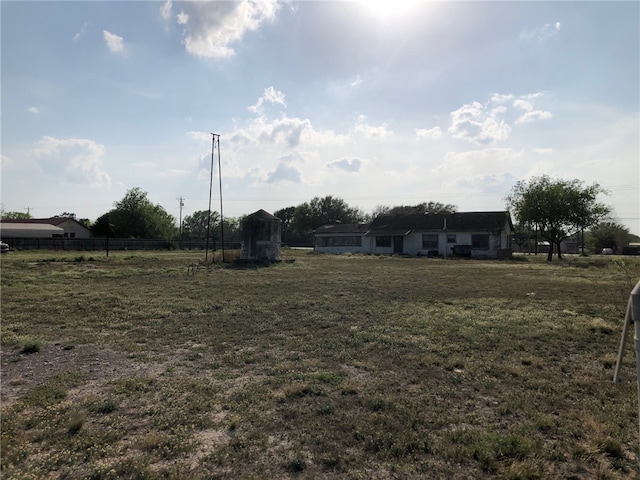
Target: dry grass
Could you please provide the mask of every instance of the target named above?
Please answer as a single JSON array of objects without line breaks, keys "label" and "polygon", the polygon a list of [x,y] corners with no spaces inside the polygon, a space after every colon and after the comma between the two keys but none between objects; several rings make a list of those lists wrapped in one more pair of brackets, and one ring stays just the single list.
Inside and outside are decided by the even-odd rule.
[{"label": "dry grass", "polygon": [[640,277],[639,259],[571,258],[550,265],[535,257],[499,262],[356,256],[338,257],[287,251],[284,259],[296,260],[262,268],[203,263],[202,253],[118,253],[108,257],[53,253],[12,252],[2,258],[2,478],[496,478],[632,478],[638,474],[638,427],[634,362],[631,344],[627,350],[620,385],[611,382],[630,282]]}]

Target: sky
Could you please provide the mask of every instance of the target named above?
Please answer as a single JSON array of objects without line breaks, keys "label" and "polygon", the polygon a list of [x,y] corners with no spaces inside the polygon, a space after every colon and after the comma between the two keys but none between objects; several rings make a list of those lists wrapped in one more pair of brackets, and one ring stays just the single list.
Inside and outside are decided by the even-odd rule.
[{"label": "sky", "polygon": [[[236,217],[263,209],[270,212],[331,194],[370,214],[377,206],[413,205],[431,201],[456,205],[460,212],[506,210],[505,198],[517,182],[544,175],[557,179],[597,183],[609,192],[599,199],[613,208],[613,219],[640,235],[640,2],[442,2],[407,0],[325,1],[5,1],[0,1],[1,37],[1,201],[3,210],[26,212],[37,218],[70,212],[93,221],[108,211],[132,188],[139,188],[177,219],[208,208],[210,187],[213,210],[219,211],[221,174],[223,215]],[[212,154],[212,133],[220,137]]]}]

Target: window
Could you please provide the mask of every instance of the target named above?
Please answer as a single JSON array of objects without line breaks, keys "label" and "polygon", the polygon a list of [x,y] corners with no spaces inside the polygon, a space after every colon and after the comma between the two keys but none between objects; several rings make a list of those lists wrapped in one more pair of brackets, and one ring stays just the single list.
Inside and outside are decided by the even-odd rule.
[{"label": "window", "polygon": [[317,242],[318,247],[327,247],[350,246],[355,246],[360,247],[362,244],[362,237],[358,236],[335,236],[331,237],[318,237]]},{"label": "window", "polygon": [[472,248],[477,249],[489,249],[489,235],[487,234],[473,234],[472,237]]},{"label": "window", "polygon": [[455,244],[456,242],[456,235],[454,234],[447,234],[447,243],[451,243]]},{"label": "window", "polygon": [[422,248],[425,249],[430,249],[434,248],[437,249],[438,247],[438,236],[436,233],[435,235],[431,234],[423,234],[422,237]]},{"label": "window", "polygon": [[376,236],[376,247],[391,247],[392,236]]}]

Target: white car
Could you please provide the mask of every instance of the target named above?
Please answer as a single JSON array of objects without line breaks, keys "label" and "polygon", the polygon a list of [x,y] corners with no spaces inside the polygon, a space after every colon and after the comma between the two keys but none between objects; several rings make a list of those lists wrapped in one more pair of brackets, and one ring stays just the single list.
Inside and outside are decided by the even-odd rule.
[{"label": "white car", "polygon": [[602,255],[613,255],[614,252],[612,248],[603,248],[602,251]]},{"label": "white car", "polygon": [[9,251],[9,246],[7,243],[1,242],[0,243],[0,253],[8,253]]}]

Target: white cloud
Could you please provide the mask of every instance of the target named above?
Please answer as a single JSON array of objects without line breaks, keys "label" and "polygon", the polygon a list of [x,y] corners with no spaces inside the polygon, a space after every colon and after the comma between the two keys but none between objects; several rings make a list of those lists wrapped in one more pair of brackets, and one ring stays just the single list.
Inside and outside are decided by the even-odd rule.
[{"label": "white cloud", "polygon": [[272,143],[284,143],[290,147],[293,148],[298,146],[301,140],[301,136],[305,129],[311,128],[310,120],[306,119],[304,120],[297,118],[290,118],[284,117],[267,126],[266,127],[259,137],[260,141]]},{"label": "white cloud", "polygon": [[13,162],[9,157],[2,155],[0,155],[0,167],[4,169],[10,167],[13,163]]},{"label": "white cloud", "polygon": [[437,139],[441,138],[442,134],[441,128],[437,126],[430,129],[415,129],[415,133],[418,139]]},{"label": "white cloud", "polygon": [[502,119],[498,118],[498,115],[504,113],[501,108],[487,112],[487,108],[477,101],[471,104],[467,104],[455,111],[451,113],[452,124],[448,131],[457,139],[461,139],[479,145],[494,145],[501,141],[507,140],[511,133],[511,127]]},{"label": "white cloud", "polygon": [[357,75],[355,79],[353,81],[349,82],[349,86],[356,89],[360,87],[363,83],[363,79],[359,76],[361,75]]},{"label": "white cloud", "polygon": [[549,155],[553,154],[553,149],[549,148],[536,148],[532,149],[532,152],[539,155]]},{"label": "white cloud", "polygon": [[77,41],[84,35],[86,28],[88,24],[89,23],[85,22],[79,31],[73,36],[73,40],[76,41]]},{"label": "white cloud", "polygon": [[124,53],[124,45],[123,38],[106,30],[103,30],[103,36],[108,48],[111,53]]},{"label": "white cloud", "polygon": [[297,167],[281,162],[277,165],[275,170],[269,173],[265,182],[270,183],[289,182],[298,184],[302,182],[301,173]]},{"label": "white cloud", "polygon": [[112,183],[109,175],[102,170],[102,161],[105,151],[104,146],[87,139],[60,139],[48,136],[44,136],[33,151],[41,167],[51,175],[64,177],[73,184],[86,185],[95,188],[109,187]]},{"label": "white cloud", "polygon": [[495,103],[504,103],[509,101],[513,99],[515,95],[511,94],[493,94],[491,97],[491,101]]},{"label": "white cloud", "polygon": [[168,0],[161,6],[160,11],[160,13],[163,19],[168,21],[171,19],[172,11],[172,0]]},{"label": "white cloud", "polygon": [[187,24],[190,16],[182,11],[176,16],[176,22],[180,25],[185,25]]},{"label": "white cloud", "polygon": [[[539,110],[534,110],[534,106],[532,102],[521,98],[514,101],[513,106],[520,109],[526,112],[518,118],[515,122],[516,124],[531,123],[539,120],[543,120],[547,119],[552,118],[551,112]],[[526,98],[535,98],[535,96],[529,96]]]},{"label": "white cloud", "polygon": [[369,139],[384,138],[388,136],[394,133],[388,129],[388,125],[385,123],[379,126],[375,126],[369,125],[366,121],[366,116],[360,115],[357,120],[356,125],[352,131],[357,134],[360,134],[364,136]]},{"label": "white cloud", "polygon": [[473,144],[485,146],[493,146],[508,139],[512,131],[512,127],[507,123],[506,118],[510,113],[510,107],[525,112],[516,117],[515,124],[519,125],[552,118],[552,112],[537,109],[532,101],[544,95],[540,92],[516,96],[512,94],[493,94],[488,102],[484,104],[477,101],[464,105],[450,114],[452,122],[448,130],[454,138],[464,140]]},{"label": "white cloud", "polygon": [[359,172],[363,164],[362,160],[358,158],[345,158],[328,163],[327,166],[332,169],[337,169],[342,170],[348,172]]},{"label": "white cloud", "polygon": [[39,111],[38,107],[34,106],[30,107],[26,110],[30,113],[34,113],[35,114],[39,113]]},{"label": "white cloud", "polygon": [[[243,0],[231,2],[211,2],[207,1],[187,2],[182,3],[183,10],[177,17],[177,23],[185,26],[183,42],[188,53],[198,57],[211,58],[229,58],[236,54],[232,45],[240,41],[247,32],[257,30],[263,22],[274,18],[278,8],[278,0]],[[165,18],[171,18],[171,5],[167,2],[161,7],[161,15]]]},{"label": "white cloud", "polygon": [[257,103],[249,107],[248,106],[248,110],[255,113],[261,113],[263,110],[264,103],[268,102],[272,104],[277,104],[281,105],[286,108],[285,98],[285,94],[279,91],[275,90],[273,86],[269,86],[271,87],[266,88],[263,96],[258,99]]},{"label": "white cloud", "polygon": [[561,28],[561,22],[556,22],[554,23],[548,23],[536,28],[530,29],[525,30],[520,33],[520,38],[524,40],[532,40],[541,42],[549,39],[555,36],[560,32]]},{"label": "white cloud", "polygon": [[531,123],[536,121],[549,119],[552,118],[552,113],[547,111],[542,111],[539,110],[535,111],[531,111],[527,112],[516,119],[515,123],[519,125],[520,124]]}]

